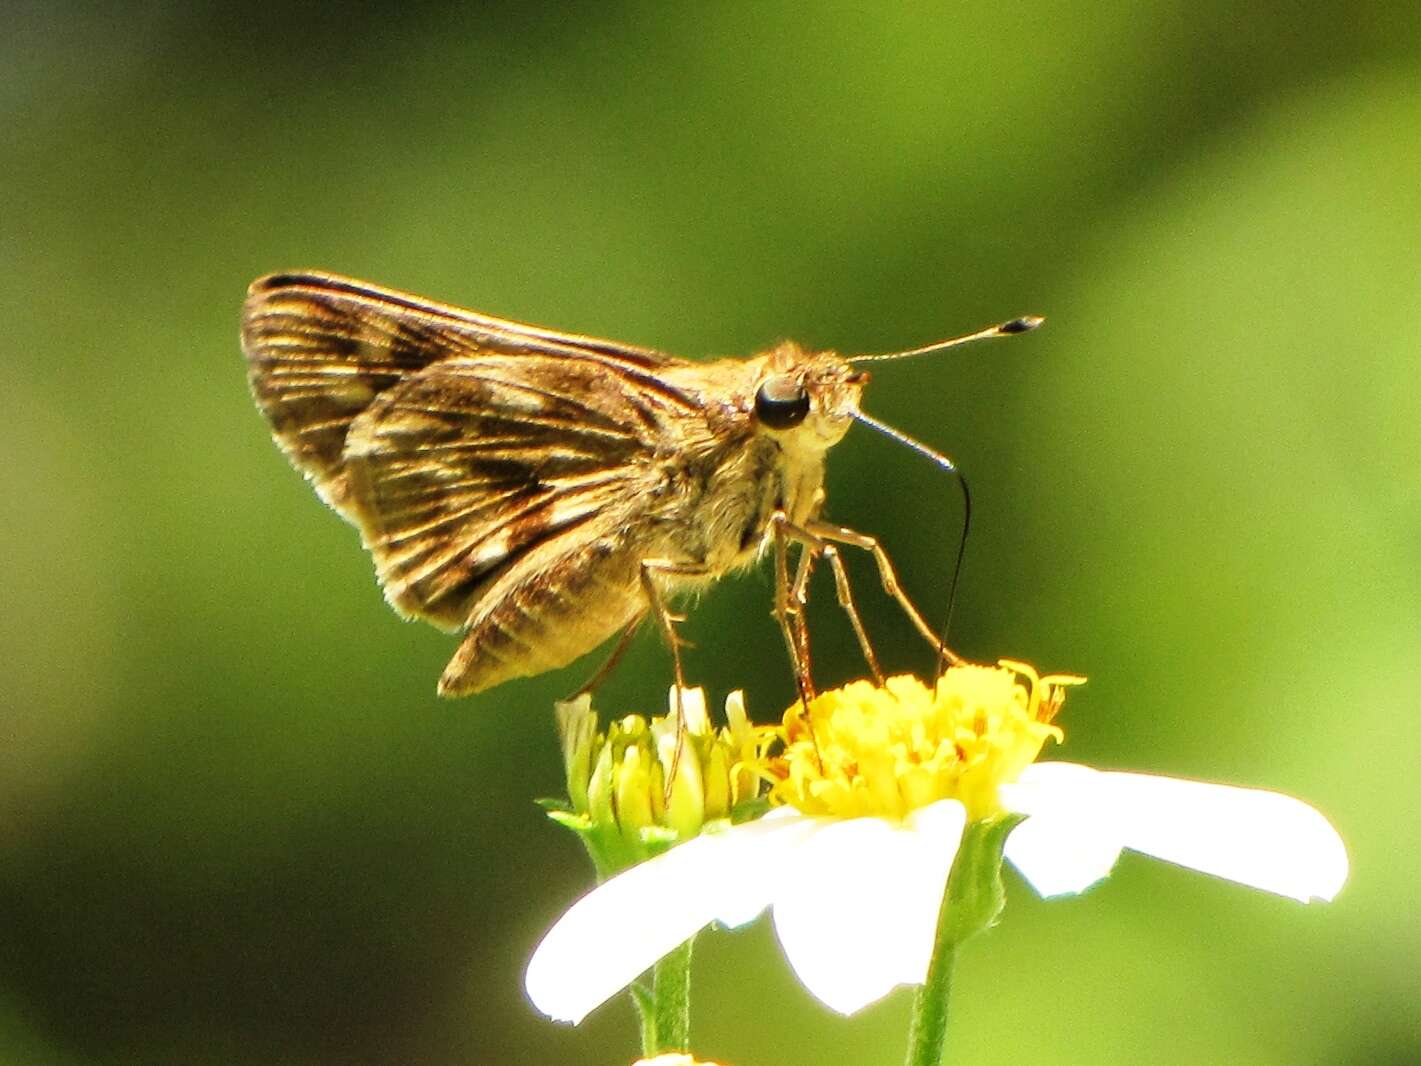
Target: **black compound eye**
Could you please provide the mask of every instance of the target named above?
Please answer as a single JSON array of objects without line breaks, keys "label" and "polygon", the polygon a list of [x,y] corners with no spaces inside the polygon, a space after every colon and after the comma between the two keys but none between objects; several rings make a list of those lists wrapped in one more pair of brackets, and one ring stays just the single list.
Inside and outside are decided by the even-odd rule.
[{"label": "black compound eye", "polygon": [[759,388],[755,397],[755,414],[761,423],[771,429],[781,430],[791,428],[802,422],[810,412],[810,397],[801,382],[787,375],[776,375],[767,379]]}]

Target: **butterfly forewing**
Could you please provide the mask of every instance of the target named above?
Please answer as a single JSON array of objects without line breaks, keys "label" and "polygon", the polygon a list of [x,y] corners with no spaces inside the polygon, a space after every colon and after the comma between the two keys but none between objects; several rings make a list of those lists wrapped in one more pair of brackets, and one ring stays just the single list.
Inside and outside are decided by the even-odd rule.
[{"label": "butterfly forewing", "polygon": [[252,391],[283,449],[328,503],[359,528],[389,601],[405,614],[469,633],[441,683],[445,691],[475,691],[509,677],[546,670],[592,648],[645,609],[635,590],[637,558],[620,535],[654,487],[656,447],[668,438],[669,422],[700,409],[698,395],[667,385],[661,373],[684,362],[647,349],[505,321],[333,276],[303,273],[274,275],[252,284],[244,313],[243,336]]},{"label": "butterfly forewing", "polygon": [[252,283],[244,309],[242,337],[254,399],[273,427],[274,436],[293,464],[310,478],[324,500],[346,516],[343,452],[351,422],[381,393],[432,363],[457,355],[496,353],[584,358],[640,375],[676,361],[652,350],[505,321],[336,276],[305,272],[270,275]]},{"label": "butterfly forewing", "polygon": [[576,533],[578,543],[625,520],[627,502],[639,499],[639,482],[655,476],[650,460],[657,434],[647,425],[663,418],[652,395],[631,392],[615,381],[616,371],[598,362],[562,359],[551,369],[537,356],[457,356],[427,368],[379,396],[352,424],[344,453],[348,510],[361,529],[389,599],[400,610],[452,628],[464,625],[479,594],[539,547]]}]

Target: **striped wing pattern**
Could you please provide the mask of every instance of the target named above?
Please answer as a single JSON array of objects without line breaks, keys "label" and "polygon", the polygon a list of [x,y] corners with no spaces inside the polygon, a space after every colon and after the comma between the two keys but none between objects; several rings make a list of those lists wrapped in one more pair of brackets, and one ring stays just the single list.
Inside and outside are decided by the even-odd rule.
[{"label": "striped wing pattern", "polygon": [[252,283],[243,312],[242,339],[254,400],[272,425],[275,439],[293,464],[308,477],[324,500],[346,516],[342,454],[351,422],[382,392],[433,363],[455,355],[474,355],[485,352],[532,353],[591,359],[641,375],[677,361],[648,349],[502,320],[338,276],[314,272],[271,274]]},{"label": "striped wing pattern", "polygon": [[646,393],[629,392],[613,370],[598,362],[545,357],[490,355],[452,358],[424,370],[382,395],[353,423],[344,454],[348,481],[348,505],[373,556],[388,598],[399,610],[453,629],[464,624],[479,593],[533,550],[575,532],[609,531],[637,495],[640,480],[652,477],[649,423],[660,415]]},{"label": "striped wing pattern", "polygon": [[323,499],[359,528],[390,602],[403,613],[451,629],[467,625],[477,600],[497,584],[505,591],[521,560],[569,558],[594,525],[618,521],[618,502],[634,501],[664,419],[696,409],[700,400],[665,385],[657,371],[681,362],[651,350],[509,322],[328,274],[276,274],[253,283],[244,311],[243,338],[253,396],[290,461],[310,479]]}]

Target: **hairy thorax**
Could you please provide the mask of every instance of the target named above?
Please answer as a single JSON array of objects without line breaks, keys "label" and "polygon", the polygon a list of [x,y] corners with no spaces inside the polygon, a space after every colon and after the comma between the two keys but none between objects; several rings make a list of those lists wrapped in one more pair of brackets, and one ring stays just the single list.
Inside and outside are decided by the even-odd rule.
[{"label": "hairy thorax", "polygon": [[[803,456],[786,451],[779,442],[766,436],[760,436],[702,460],[679,464],[666,470],[658,499],[647,513],[649,555],[703,571],[707,581],[752,564],[768,546],[773,514],[783,509],[792,522],[803,523],[815,510],[823,477],[823,455]],[[688,580],[672,584],[699,584],[702,576],[688,576]]]}]

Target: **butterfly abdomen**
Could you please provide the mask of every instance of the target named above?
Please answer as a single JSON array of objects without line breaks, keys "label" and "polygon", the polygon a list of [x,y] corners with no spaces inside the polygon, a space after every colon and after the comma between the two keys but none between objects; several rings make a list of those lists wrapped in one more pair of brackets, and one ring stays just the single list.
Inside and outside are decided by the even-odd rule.
[{"label": "butterfly abdomen", "polygon": [[439,694],[449,696],[470,695],[514,678],[531,676],[564,666],[593,649],[643,615],[648,607],[637,580],[641,562],[619,551],[607,540],[596,540],[575,552],[544,560],[536,550],[526,565],[522,564],[487,588],[474,604],[465,637],[440,679]]}]

